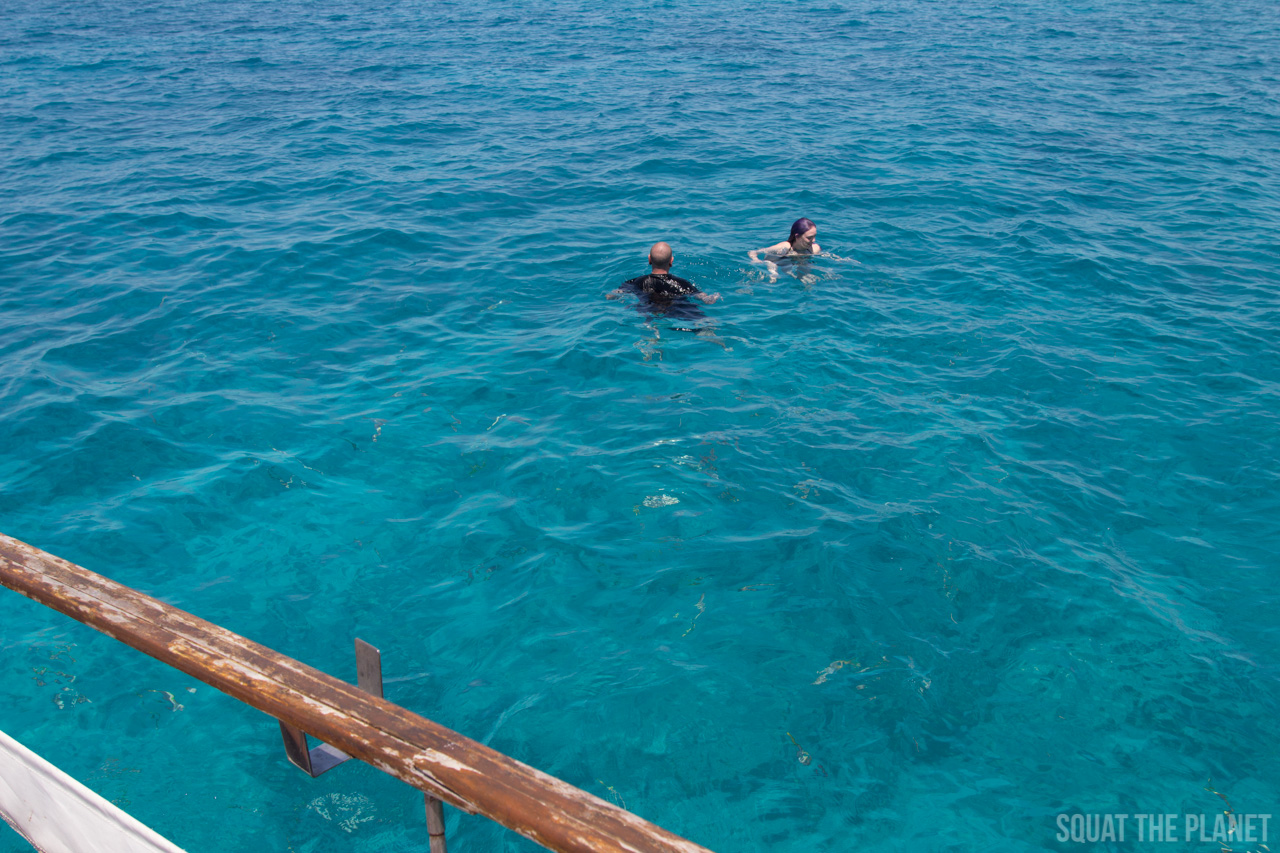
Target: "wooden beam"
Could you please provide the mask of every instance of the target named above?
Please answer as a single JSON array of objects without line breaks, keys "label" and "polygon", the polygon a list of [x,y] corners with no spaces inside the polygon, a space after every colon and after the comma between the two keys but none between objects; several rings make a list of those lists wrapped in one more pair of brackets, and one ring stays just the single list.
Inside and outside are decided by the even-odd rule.
[{"label": "wooden beam", "polygon": [[170,665],[397,778],[466,812],[482,814],[558,853],[705,853],[709,851],[611,804],[407,710],[206,621],[27,544],[0,534],[0,583]]}]

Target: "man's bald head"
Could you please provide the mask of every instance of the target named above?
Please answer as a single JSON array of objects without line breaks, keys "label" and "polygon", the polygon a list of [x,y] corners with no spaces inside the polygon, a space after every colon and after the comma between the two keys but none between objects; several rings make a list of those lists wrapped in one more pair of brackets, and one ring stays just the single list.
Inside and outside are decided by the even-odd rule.
[{"label": "man's bald head", "polygon": [[651,247],[648,258],[649,263],[655,272],[660,271],[664,272],[669,270],[673,261],[673,255],[671,247],[665,242],[658,242]]}]

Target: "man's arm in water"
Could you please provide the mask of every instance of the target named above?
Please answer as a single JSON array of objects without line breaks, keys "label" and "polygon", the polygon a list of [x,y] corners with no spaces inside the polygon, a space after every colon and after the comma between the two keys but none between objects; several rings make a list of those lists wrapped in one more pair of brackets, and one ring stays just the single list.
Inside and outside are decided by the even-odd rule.
[{"label": "man's arm in water", "polygon": [[716,293],[707,293],[703,292],[692,282],[675,276],[671,276],[682,288],[683,295],[698,299],[706,304],[711,304],[721,299],[720,294]]},{"label": "man's arm in water", "polygon": [[640,290],[640,283],[646,277],[642,276],[625,281],[617,288],[606,295],[606,299],[614,300],[622,298],[624,295],[638,293]]}]

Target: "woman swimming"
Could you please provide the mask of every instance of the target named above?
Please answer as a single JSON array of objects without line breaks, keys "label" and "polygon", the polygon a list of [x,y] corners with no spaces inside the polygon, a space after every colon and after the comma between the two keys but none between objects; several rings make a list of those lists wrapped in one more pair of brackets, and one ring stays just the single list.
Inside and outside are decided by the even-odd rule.
[{"label": "woman swimming", "polygon": [[818,254],[821,249],[815,241],[817,228],[813,222],[806,218],[800,218],[793,223],[790,230],[790,235],[787,240],[765,248],[750,251],[749,256],[752,261],[759,261],[758,255],[763,254],[779,257],[790,255]]},{"label": "woman swimming", "polygon": [[771,281],[776,281],[777,267],[773,260],[790,256],[813,255],[821,251],[819,245],[815,242],[817,227],[811,220],[802,217],[793,223],[787,240],[765,248],[749,251],[749,258],[755,263],[764,262],[769,270]]}]

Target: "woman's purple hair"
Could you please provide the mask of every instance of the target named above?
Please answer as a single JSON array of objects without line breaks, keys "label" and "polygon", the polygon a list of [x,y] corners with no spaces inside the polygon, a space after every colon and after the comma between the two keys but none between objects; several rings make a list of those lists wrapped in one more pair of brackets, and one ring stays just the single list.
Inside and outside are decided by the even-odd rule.
[{"label": "woman's purple hair", "polygon": [[788,239],[788,243],[794,243],[797,237],[803,234],[812,228],[817,227],[810,219],[801,217],[793,223],[790,230],[790,235]]}]

